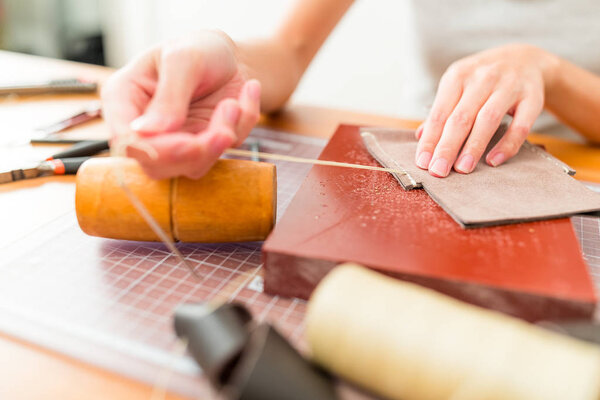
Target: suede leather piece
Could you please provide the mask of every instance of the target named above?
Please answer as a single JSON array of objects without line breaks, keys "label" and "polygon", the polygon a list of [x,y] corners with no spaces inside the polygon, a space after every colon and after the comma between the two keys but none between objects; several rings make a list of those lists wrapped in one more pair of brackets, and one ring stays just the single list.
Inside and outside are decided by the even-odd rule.
[{"label": "suede leather piece", "polygon": [[[489,226],[562,217],[600,210],[600,194],[593,192],[571,177],[576,172],[540,148],[526,141],[517,155],[498,167],[491,167],[485,163],[485,156],[481,159],[471,174],[461,174],[452,170],[447,178],[437,178],[416,166],[414,161],[417,144],[414,131],[376,128],[363,128],[360,133],[369,152],[384,167],[404,170],[407,174],[392,174],[405,189],[424,188],[433,200],[437,202],[453,219],[466,228]],[[503,132],[499,130],[486,150],[486,154],[500,138]]]}]

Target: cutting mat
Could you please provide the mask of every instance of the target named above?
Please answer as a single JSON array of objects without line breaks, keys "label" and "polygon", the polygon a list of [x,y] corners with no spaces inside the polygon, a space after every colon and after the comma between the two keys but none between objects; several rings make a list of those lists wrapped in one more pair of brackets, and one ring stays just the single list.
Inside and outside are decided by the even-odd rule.
[{"label": "cutting mat", "polygon": [[[165,369],[174,371],[170,386],[171,390],[186,395],[205,398],[208,394],[208,385],[199,377],[200,371],[188,356],[175,354],[172,321],[173,310],[179,303],[220,299],[240,301],[248,306],[259,320],[270,320],[292,341],[297,342],[302,336],[305,303],[299,300],[272,297],[262,293],[260,243],[206,245],[182,244],[180,249],[190,263],[195,266],[203,278],[198,282],[161,244],[118,241],[89,237],[79,231],[73,211],[68,211],[43,226],[26,240],[16,241],[3,248],[0,260],[0,330],[94,364],[152,384]],[[255,130],[251,138],[259,140],[263,151],[316,158],[325,143],[321,140],[264,130]],[[600,289],[600,225],[597,217],[574,217],[573,223],[597,285]],[[282,214],[310,168],[305,165],[278,163],[278,216]],[[600,186],[592,187],[600,191]]]}]

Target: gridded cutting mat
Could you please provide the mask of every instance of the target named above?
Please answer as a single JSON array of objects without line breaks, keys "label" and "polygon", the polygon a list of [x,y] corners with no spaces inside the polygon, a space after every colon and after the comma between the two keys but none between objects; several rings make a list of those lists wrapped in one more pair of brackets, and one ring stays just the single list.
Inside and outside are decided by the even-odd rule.
[{"label": "gridded cutting mat", "polygon": [[[198,280],[160,243],[118,241],[87,236],[78,227],[73,210],[47,224],[25,240],[16,241],[3,249],[0,261],[0,330],[132,377],[151,383],[166,369],[174,371],[170,387],[177,392],[198,397],[206,397],[207,383],[198,378],[200,372],[190,357],[173,353],[175,338],[172,323],[172,316],[176,305],[187,302],[232,300],[244,303],[252,310],[256,318],[273,322],[279,330],[295,343],[301,338],[305,302],[298,300],[273,297],[262,293],[260,243],[202,245],[198,244],[178,244],[180,250],[202,278]],[[318,156],[325,142],[320,139],[256,129],[249,140],[258,140],[261,151],[313,158]],[[276,162],[278,179],[278,215],[282,215],[311,166]]]},{"label": "gridded cutting mat", "polygon": [[[580,243],[584,257],[588,265],[591,276],[593,280],[597,296],[600,297],[600,216],[576,216],[571,218],[574,229]],[[597,322],[600,322],[600,308],[597,306],[594,318]],[[600,185],[596,185],[588,184],[588,187],[600,193]]]},{"label": "gridded cutting mat", "polygon": [[[246,304],[258,319],[270,321],[291,340],[297,342],[302,334],[305,303],[299,300],[278,298],[262,294],[260,243],[206,245],[184,244],[178,245],[186,259],[198,269],[203,281],[198,281],[160,244],[109,240],[86,236],[78,228],[74,212],[70,211],[47,224],[25,240],[17,241],[4,248],[0,260],[0,330],[89,362],[150,383],[155,383],[159,374],[167,369],[174,371],[170,386],[176,392],[202,398],[208,398],[208,385],[199,377],[200,371],[188,356],[175,354],[173,350],[175,337],[172,326],[172,314],[177,305],[186,302],[220,300],[235,300]],[[319,154],[324,141],[264,130],[254,130],[252,137],[259,140],[262,151],[314,158]],[[600,226],[598,217],[573,217],[573,224],[600,293]],[[278,216],[282,214],[310,168],[306,165],[277,163],[278,183]],[[591,187],[600,191],[600,185]]]}]

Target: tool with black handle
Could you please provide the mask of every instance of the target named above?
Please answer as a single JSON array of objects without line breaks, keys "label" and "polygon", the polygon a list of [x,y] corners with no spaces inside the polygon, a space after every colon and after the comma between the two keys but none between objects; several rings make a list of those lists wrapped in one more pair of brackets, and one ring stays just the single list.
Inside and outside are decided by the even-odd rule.
[{"label": "tool with black handle", "polygon": [[109,145],[108,140],[90,140],[77,143],[66,150],[58,153],[47,159],[48,160],[90,156],[97,154],[105,150],[109,150]]},{"label": "tool with black handle", "polygon": [[36,166],[31,168],[16,169],[0,173],[0,184],[22,180],[54,175],[72,175],[76,174],[80,166],[92,156],[110,148],[107,140],[102,141],[94,140],[90,141],[81,142],[62,152],[55,154]]}]

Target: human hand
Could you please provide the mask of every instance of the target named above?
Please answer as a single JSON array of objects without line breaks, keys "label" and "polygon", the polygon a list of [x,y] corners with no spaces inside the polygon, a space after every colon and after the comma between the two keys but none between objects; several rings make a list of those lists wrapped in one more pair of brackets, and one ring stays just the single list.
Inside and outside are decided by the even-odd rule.
[{"label": "human hand", "polygon": [[127,155],[136,159],[151,178],[159,179],[182,175],[197,179],[206,173],[226,148],[243,142],[259,118],[261,89],[258,80],[247,80],[243,66],[237,60],[234,43],[223,33],[211,31],[203,31],[192,37],[164,43],[145,53],[114,74],[104,86],[102,92],[103,114],[115,138],[135,130],[146,144],[154,148],[157,157],[150,157],[145,151],[132,147],[127,148]]},{"label": "human hand", "polygon": [[492,49],[461,59],[450,66],[441,79],[434,103],[428,117],[416,134],[419,140],[416,155],[416,164],[423,169],[428,169],[430,174],[437,177],[447,177],[453,165],[456,172],[467,173],[473,172],[505,114],[513,115],[513,119],[505,134],[486,156],[486,162],[493,167],[498,166],[516,154],[525,140],[534,122],[543,109],[545,89],[553,78],[554,56],[533,46],[515,44]]}]

